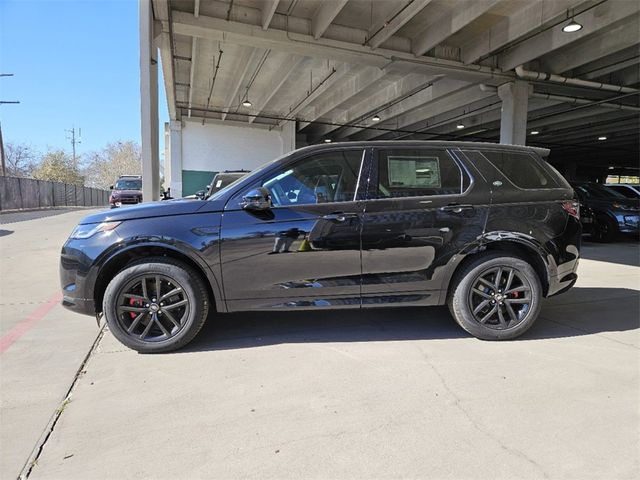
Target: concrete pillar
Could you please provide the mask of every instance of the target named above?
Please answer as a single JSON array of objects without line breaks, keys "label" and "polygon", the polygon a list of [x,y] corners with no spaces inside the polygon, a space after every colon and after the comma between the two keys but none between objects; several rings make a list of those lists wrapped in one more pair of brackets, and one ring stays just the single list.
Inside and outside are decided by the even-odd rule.
[{"label": "concrete pillar", "polygon": [[139,0],[140,65],[141,128],[141,145],[143,192],[143,198],[144,202],[159,200],[159,127],[158,104],[158,52],[154,36],[154,27],[151,0]]},{"label": "concrete pillar", "polygon": [[282,141],[282,153],[285,154],[295,150],[296,146],[296,121],[286,121],[282,127],[281,137]]},{"label": "concrete pillar", "polygon": [[525,145],[526,141],[527,116],[530,87],[527,82],[519,81],[509,82],[498,87],[498,94],[502,101],[501,114],[500,143],[502,144]]},{"label": "concrete pillar", "polygon": [[170,172],[170,179],[167,184],[171,189],[171,196],[174,198],[178,198],[182,197],[182,122],[173,120],[169,124],[169,162],[167,162],[168,169]]}]

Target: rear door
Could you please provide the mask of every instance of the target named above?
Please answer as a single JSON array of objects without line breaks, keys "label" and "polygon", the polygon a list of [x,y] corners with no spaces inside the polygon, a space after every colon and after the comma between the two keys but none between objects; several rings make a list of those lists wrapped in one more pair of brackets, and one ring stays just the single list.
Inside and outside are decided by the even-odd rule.
[{"label": "rear door", "polygon": [[433,147],[375,147],[363,223],[362,245],[363,291],[363,306],[379,303],[422,304],[437,303],[443,282],[443,266],[468,243],[472,242],[482,233],[488,206],[480,193],[482,185],[475,184],[467,168],[448,149]]}]

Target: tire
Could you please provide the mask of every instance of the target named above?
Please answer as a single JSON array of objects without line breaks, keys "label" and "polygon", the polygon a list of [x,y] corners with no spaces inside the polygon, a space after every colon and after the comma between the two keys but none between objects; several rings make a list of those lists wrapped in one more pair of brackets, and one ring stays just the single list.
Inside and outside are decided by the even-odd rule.
[{"label": "tire", "polygon": [[599,242],[603,243],[607,243],[611,242],[616,238],[617,232],[617,225],[612,219],[605,215],[598,215],[595,219],[592,235],[593,240]]},{"label": "tire", "polygon": [[[110,282],[105,291],[103,303],[103,311],[110,330],[119,341],[128,347],[142,353],[157,353],[173,351],[186,345],[193,340],[206,321],[210,303],[207,289],[198,272],[182,262],[164,257],[150,257],[132,263],[118,273]],[[160,293],[158,294],[158,280]]]},{"label": "tire", "polygon": [[[500,252],[484,254],[473,260],[458,273],[453,280],[448,301],[449,310],[456,321],[465,331],[480,339],[487,340],[506,340],[518,337],[530,328],[537,318],[541,307],[542,289],[540,279],[532,266],[523,259]],[[492,288],[484,281],[488,281],[495,287],[495,280],[500,271],[499,288]],[[481,322],[494,308],[498,310]],[[512,271],[514,272],[508,289],[506,288]],[[475,314],[474,309],[481,307],[481,303],[485,306]]]}]

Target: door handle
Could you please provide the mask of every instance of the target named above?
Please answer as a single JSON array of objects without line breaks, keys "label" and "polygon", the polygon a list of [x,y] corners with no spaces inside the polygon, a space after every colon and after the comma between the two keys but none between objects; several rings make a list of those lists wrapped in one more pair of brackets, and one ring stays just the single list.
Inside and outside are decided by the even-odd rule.
[{"label": "door handle", "polygon": [[445,212],[456,213],[456,214],[460,213],[464,211],[472,210],[474,209],[473,205],[467,204],[450,204],[440,208],[441,211]]},{"label": "door handle", "polygon": [[357,217],[357,214],[351,213],[347,213],[335,212],[337,213],[333,213],[325,215],[322,218],[326,220],[338,222],[344,222],[348,219]]}]

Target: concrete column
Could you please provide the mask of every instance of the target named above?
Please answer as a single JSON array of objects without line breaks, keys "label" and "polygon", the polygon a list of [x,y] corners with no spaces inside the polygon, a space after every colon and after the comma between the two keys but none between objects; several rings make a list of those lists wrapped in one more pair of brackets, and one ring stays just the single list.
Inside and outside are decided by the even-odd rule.
[{"label": "concrete column", "polygon": [[526,141],[527,116],[530,87],[527,82],[519,81],[509,82],[498,87],[498,94],[502,101],[501,115],[500,144],[525,145]]},{"label": "concrete column", "polygon": [[158,100],[158,68],[157,63],[158,53],[154,38],[153,18],[151,0],[139,0],[140,65],[141,128],[141,147],[143,186],[143,198],[144,202],[159,200],[159,131]]},{"label": "concrete column", "polygon": [[282,127],[281,137],[282,139],[282,146],[283,148],[282,153],[285,154],[290,152],[296,148],[296,121],[286,121]]},{"label": "concrete column", "polygon": [[182,122],[173,120],[169,123],[169,160],[168,165],[170,173],[170,180],[168,183],[171,189],[171,197],[178,198],[182,197]]}]

